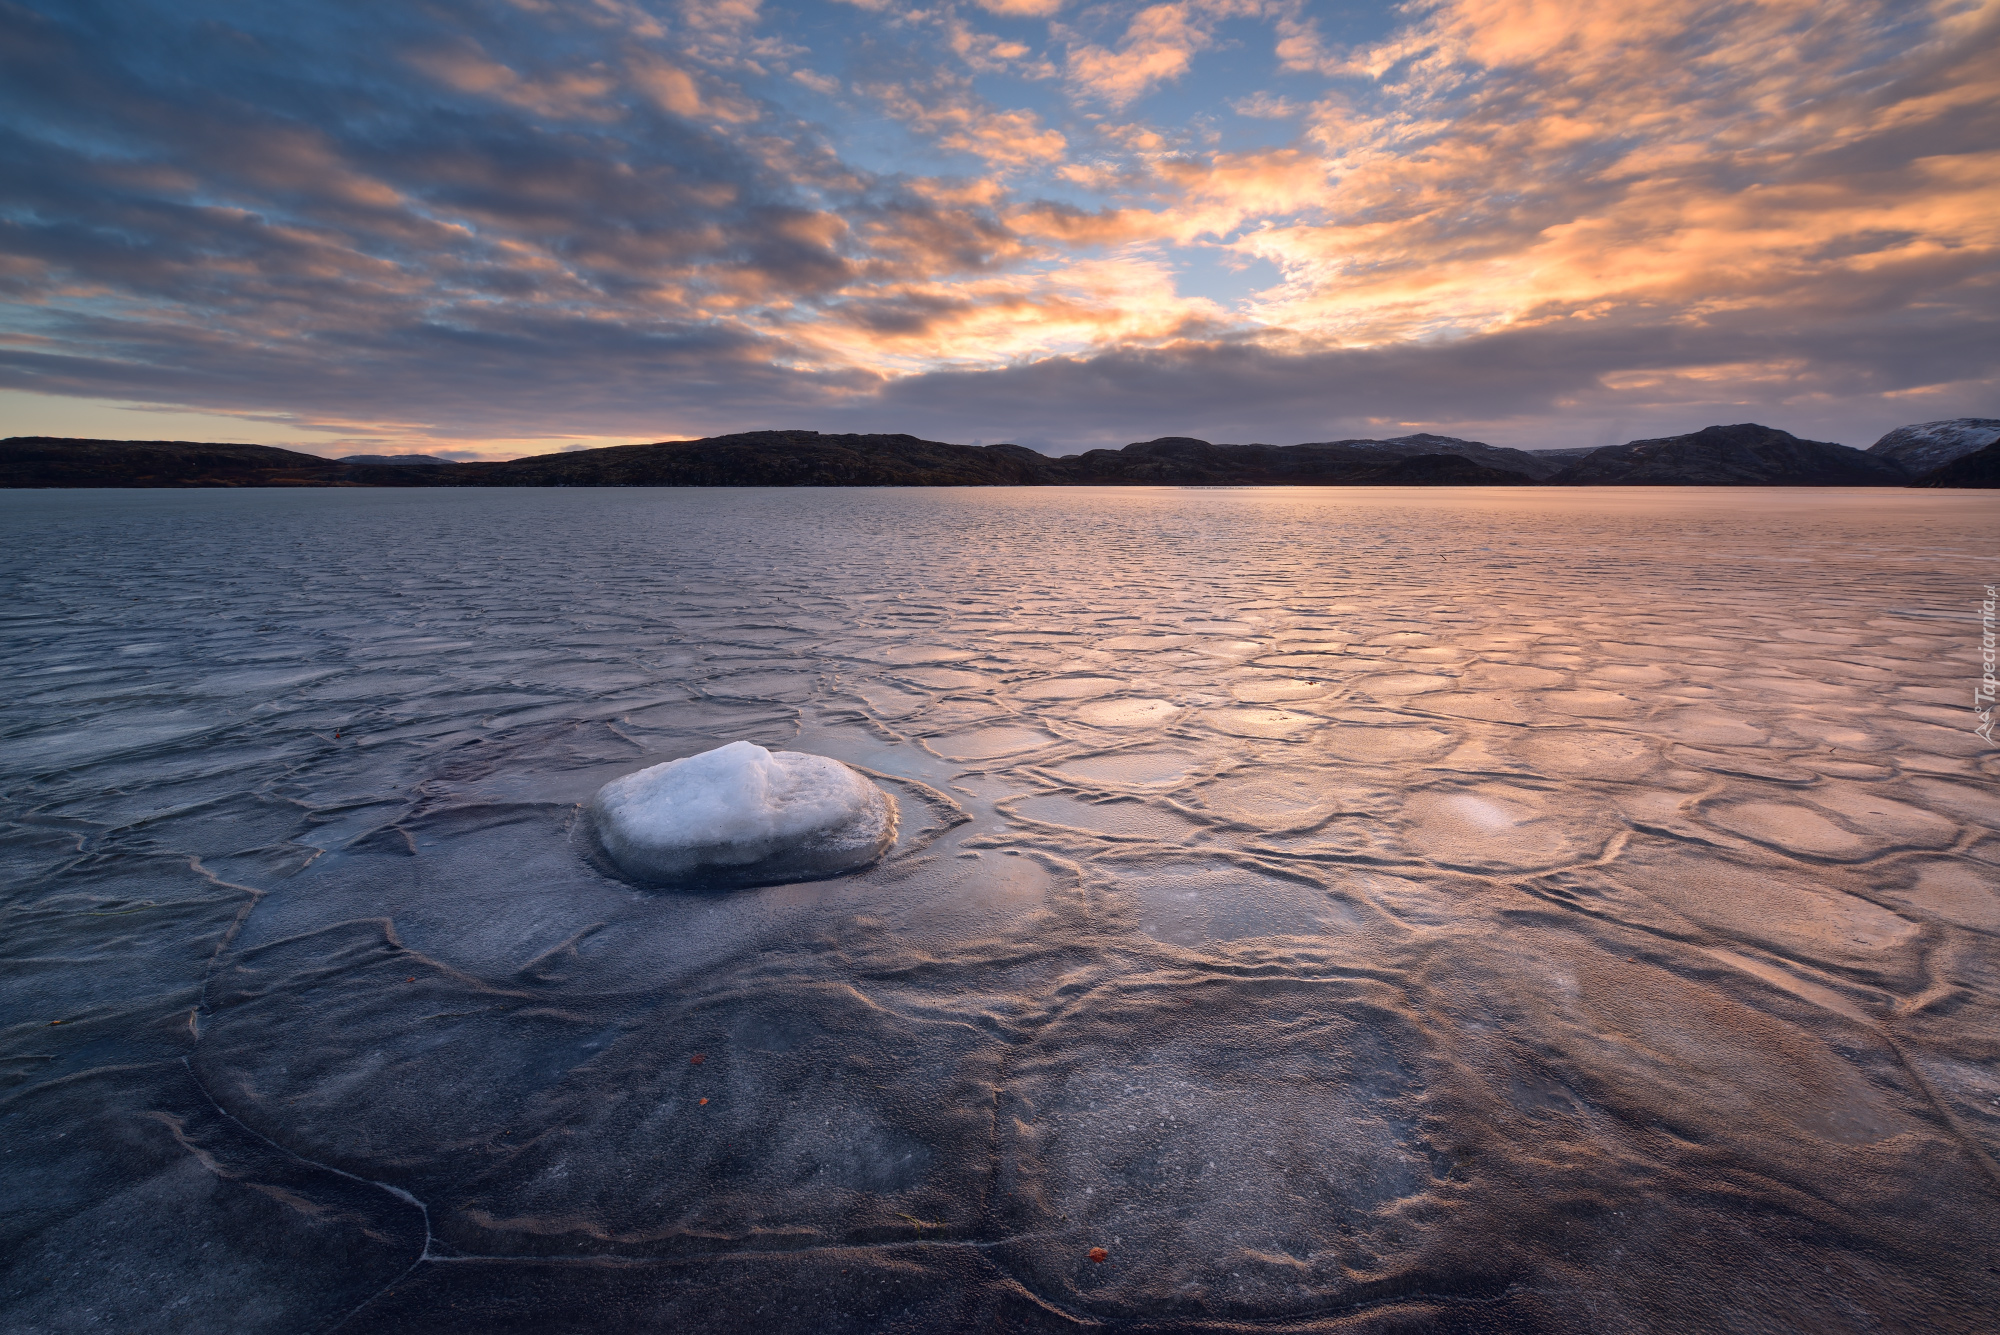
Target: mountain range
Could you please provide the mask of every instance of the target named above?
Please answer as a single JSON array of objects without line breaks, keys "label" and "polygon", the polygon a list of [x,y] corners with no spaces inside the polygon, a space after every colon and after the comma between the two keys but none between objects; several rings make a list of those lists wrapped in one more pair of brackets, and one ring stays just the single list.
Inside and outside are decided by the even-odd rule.
[{"label": "mountain range", "polygon": [[1275,445],[1214,443],[1190,437],[1168,437],[1056,458],[1016,445],[966,446],[893,435],[782,430],[564,452],[497,463],[459,463],[424,455],[358,455],[336,460],[263,445],[15,437],[0,441],[0,488],[328,486],[404,487],[583,486],[1409,485],[1695,485],[1992,487],[2000,484],[2000,419],[1957,419],[1897,428],[1866,451],[1800,438],[1760,424],[1713,426],[1692,433],[1593,449],[1526,451],[1430,434]]},{"label": "mountain range", "polygon": [[1897,428],[1887,433],[1869,448],[1868,453],[1899,465],[1915,476],[1924,475],[2000,441],[2000,419],[1959,418],[1916,424]]}]

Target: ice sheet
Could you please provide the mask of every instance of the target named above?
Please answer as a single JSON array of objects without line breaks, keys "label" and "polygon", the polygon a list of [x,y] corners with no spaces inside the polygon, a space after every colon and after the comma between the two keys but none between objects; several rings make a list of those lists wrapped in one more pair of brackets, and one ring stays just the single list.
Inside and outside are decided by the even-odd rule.
[{"label": "ice sheet", "polygon": [[[0,1324],[17,1331],[990,1330],[1985,1331],[2000,1303],[1999,758],[1971,731],[1980,585],[2000,577],[2000,517],[1982,495],[1750,491],[570,491],[5,494],[5,933]],[[901,809],[894,846],[854,875],[705,894],[633,884],[593,862],[585,818],[606,782],[735,740],[852,764]]]}]

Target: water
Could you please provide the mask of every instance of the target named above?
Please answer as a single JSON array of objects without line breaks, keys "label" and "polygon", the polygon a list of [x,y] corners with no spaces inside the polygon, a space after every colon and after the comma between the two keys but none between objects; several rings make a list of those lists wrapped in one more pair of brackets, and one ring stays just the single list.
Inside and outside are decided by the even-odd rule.
[{"label": "water", "polygon": [[[1987,1330],[2000,1301],[1999,758],[1971,730],[1981,584],[2000,577],[2000,516],[1980,494],[1743,491],[1409,492],[1358,490],[6,493],[4,1064],[4,1323],[11,1331],[1231,1329],[1565,1331]],[[738,738],[831,755],[874,773],[903,809],[899,847],[874,871],[826,882],[700,895],[634,888],[592,869],[577,809],[609,777]]]}]

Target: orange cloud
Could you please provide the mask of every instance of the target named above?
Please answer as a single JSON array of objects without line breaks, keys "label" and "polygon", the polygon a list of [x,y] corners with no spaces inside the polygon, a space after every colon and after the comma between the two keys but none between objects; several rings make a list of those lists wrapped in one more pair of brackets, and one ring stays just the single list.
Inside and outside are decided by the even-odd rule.
[{"label": "orange cloud", "polygon": [[865,84],[859,90],[879,100],[887,112],[917,133],[930,137],[947,150],[972,154],[999,168],[1015,168],[1060,161],[1069,144],[1061,132],[1042,126],[1036,114],[1026,111],[1001,111],[990,108],[963,82],[940,77],[927,86],[888,82]]},{"label": "orange cloud", "polygon": [[[1639,7],[1518,0],[1454,0],[1386,42],[1343,56],[1342,69],[1380,80],[1373,94],[1325,100],[1312,109],[1308,149],[1159,160],[1151,166],[1151,227],[1184,240],[1244,228],[1229,244],[1279,267],[1285,281],[1240,309],[1251,322],[1300,338],[1369,343],[1467,333],[1556,318],[1602,319],[1615,309],[1698,322],[1723,309],[1886,300],[1899,283],[1950,283],[2000,256],[2000,145],[1979,130],[2000,104],[2000,75],[1988,58],[1997,4],[1936,4],[1923,40],[1905,49],[1880,7],[1857,0],[1770,0],[1728,7],[1691,0]],[[1090,225],[1044,210],[1021,224],[1081,240],[1108,226],[1133,228],[1125,211]]]},{"label": "orange cloud", "polygon": [[1054,14],[1064,7],[1066,0],[976,0],[980,8],[995,14],[1008,17],[1046,17]]},{"label": "orange cloud", "polygon": [[1124,106],[1159,83],[1176,80],[1189,69],[1194,54],[1208,45],[1212,36],[1197,5],[1187,3],[1151,4],[1133,17],[1116,49],[1079,41],[1070,46],[1066,70],[1072,86],[1115,106]]},{"label": "orange cloud", "polygon": [[611,119],[620,113],[604,100],[618,85],[618,79],[601,65],[581,70],[564,70],[545,78],[526,77],[507,65],[488,58],[476,44],[468,41],[451,46],[408,52],[409,63],[455,91],[491,97],[535,114],[560,118]]},{"label": "orange cloud", "polygon": [[1220,327],[1228,316],[1214,301],[1178,295],[1174,265],[1155,254],[1128,251],[1100,259],[1068,262],[1050,268],[939,282],[917,281],[852,288],[813,321],[786,327],[789,338],[813,353],[819,366],[864,369],[889,374],[909,374],[939,367],[992,368],[1027,359],[1127,346],[1145,346]]},{"label": "orange cloud", "polygon": [[[326,382],[301,335],[316,329],[388,348],[436,345],[421,391],[478,337],[585,368],[684,358],[686,383],[742,388],[734,404],[761,405],[784,384],[864,394],[934,371],[992,371],[995,385],[1042,359],[1210,368],[1216,395],[1257,356],[1296,358],[1300,402],[1319,403],[1326,365],[1398,364],[1416,385],[1458,347],[1559,349],[1562,362],[1637,335],[1560,383],[1566,409],[1604,397],[1661,404],[1835,392],[1800,331],[1840,322],[1860,348],[1887,325],[1936,334],[1892,392],[1928,394],[1910,375],[1990,376],[1979,341],[2000,270],[2000,0],[1415,0],[1386,39],[1338,48],[1295,0],[1142,0],[1127,6],[1064,5],[1055,0],[861,0],[845,14],[870,40],[806,53],[756,0],[518,0],[472,39],[456,21],[412,10],[421,88],[392,132],[315,120],[310,99],[249,118],[147,84],[150,56],[61,88],[50,109],[100,108],[153,157],[81,153],[84,131],[42,144],[52,185],[30,207],[53,218],[89,203],[88,225],[14,231],[0,271],[20,303],[83,328],[122,297],[134,348],[89,374],[125,386],[145,366],[265,366],[245,384]],[[1270,87],[1216,106],[1174,124],[1126,110],[1168,84],[1194,98],[1232,19],[1262,23],[1267,46],[1231,25],[1232,60],[1266,59]],[[958,177],[915,177],[852,108],[866,96],[928,145],[963,156]],[[520,376],[466,373],[457,404],[481,410]],[[1228,300],[1197,297],[1233,267],[1266,286]],[[1061,21],[981,31],[985,13]],[[234,108],[283,89],[267,80],[232,93]],[[93,69],[102,47],[79,38],[69,63]],[[785,104],[811,88],[810,121]],[[655,110],[687,121],[661,134]],[[131,199],[171,203],[142,217]]]}]

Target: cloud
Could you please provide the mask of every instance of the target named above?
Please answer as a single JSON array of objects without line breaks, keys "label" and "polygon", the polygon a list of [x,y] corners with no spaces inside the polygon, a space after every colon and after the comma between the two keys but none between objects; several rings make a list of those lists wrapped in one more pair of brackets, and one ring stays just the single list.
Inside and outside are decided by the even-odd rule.
[{"label": "cloud", "polygon": [[1052,16],[1064,7],[1066,0],[977,0],[979,7],[991,13],[1007,17],[1023,18]]},{"label": "cloud", "polygon": [[688,72],[650,53],[640,52],[633,55],[626,64],[627,77],[658,109],[677,116],[693,118],[714,107],[706,107],[697,82]]},{"label": "cloud", "polygon": [[973,155],[1002,170],[1061,161],[1069,145],[1064,134],[1044,126],[1033,112],[995,110],[976,94],[969,80],[943,73],[920,80],[899,81],[894,78],[856,83],[857,91],[878,101],[891,116],[946,151]]},{"label": "cloud", "polygon": [[1240,253],[1276,265],[1285,281],[1242,304],[1245,321],[1301,343],[1371,344],[1450,337],[1551,320],[1598,321],[1628,308],[1697,324],[1728,308],[1758,306],[1806,313],[1966,301],[1967,285],[1989,282],[2000,256],[2000,84],[1988,59],[2000,6],[1940,3],[1924,15],[1889,14],[1866,2],[1551,6],[1534,0],[1463,0],[1423,7],[1419,21],[1384,42],[1326,58],[1346,83],[1312,105],[1304,142],[1285,149],[1199,155],[1147,147],[1116,170],[1082,166],[1072,179],[1124,195],[1140,208],[1023,215],[1023,226],[1078,237],[1114,224],[1130,235],[1222,238]]},{"label": "cloud", "polygon": [[1120,108],[1146,93],[1156,84],[1177,80],[1189,70],[1194,54],[1209,45],[1213,34],[1200,7],[1191,2],[1149,5],[1134,15],[1115,49],[1077,38],[1069,47],[1066,71],[1070,85],[1081,95],[1096,98]]},{"label": "cloud", "polygon": [[1016,40],[981,31],[949,9],[930,12],[929,16],[939,24],[947,49],[973,74],[1010,73],[1032,79],[1049,79],[1057,76],[1056,66],[1046,58],[1037,56],[1031,46]]},{"label": "cloud", "polygon": [[[0,4],[0,292],[0,385],[47,394],[174,405],[380,442],[646,438],[757,425],[844,425],[1072,444],[1174,432],[1279,440],[1425,425],[1527,443],[1586,443],[1612,419],[1662,431],[1757,417],[1837,440],[1936,415],[1997,412],[1991,317],[2000,269],[2000,0],[1662,0],[1658,3],[1426,0],[1384,39],[1340,46],[1293,0],[1181,0],[1116,8],[1035,3],[844,5],[833,31],[744,0],[727,3],[302,3],[279,12],[206,0],[49,1],[35,11]],[[1210,70],[1269,75],[1235,110],[1295,124],[1229,130],[1292,140],[1218,150],[1195,119]]]},{"label": "cloud", "polygon": [[[410,64],[456,92],[491,97],[535,114],[555,118],[612,118],[620,113],[605,100],[618,86],[618,79],[601,64],[582,70],[566,69],[544,78],[525,77],[512,68],[489,58],[475,43],[462,42],[408,52],[405,57]],[[692,84],[686,85],[692,101]]]},{"label": "cloud", "polygon": [[[1507,330],[1450,342],[1296,352],[1245,339],[1196,339],[1082,356],[1054,357],[988,372],[936,371],[887,383],[867,420],[956,420],[963,434],[1072,448],[1178,433],[1238,442],[1288,443],[1432,428],[1530,449],[1606,443],[1594,436],[1603,422],[1616,418],[1634,438],[1777,412],[1800,434],[1864,445],[1894,422],[1951,415],[2000,388],[1986,349],[2000,333],[2000,319],[1964,315],[1946,324],[1888,330],[1869,320],[1844,321],[1803,334],[1745,318],[1702,332],[1659,323],[1592,329],[1559,326]],[[1850,406],[1855,392],[1899,396],[1891,415],[1858,422]]]},{"label": "cloud", "polygon": [[1257,118],[1274,119],[1290,119],[1299,115],[1304,109],[1301,105],[1285,98],[1274,96],[1265,90],[1260,90],[1252,95],[1232,101],[1229,105],[1239,115]]},{"label": "cloud", "polygon": [[[1299,0],[1177,0],[1147,5],[1135,11],[1113,46],[1093,42],[1077,29],[1052,24],[1051,32],[1067,45],[1066,74],[1073,96],[1122,108],[1164,83],[1178,82],[1191,69],[1196,55],[1215,45],[1217,25],[1231,18],[1271,18],[1289,29],[1299,26]],[[1087,12],[1086,17],[1101,19],[1108,10]]]},{"label": "cloud", "polygon": [[1046,270],[880,286],[830,306],[818,322],[791,330],[792,336],[815,348],[823,365],[848,360],[856,369],[910,375],[943,364],[975,369],[1001,367],[1051,355],[1147,345],[1209,332],[1228,323],[1226,314],[1215,302],[1178,293],[1174,266],[1156,255],[1129,251]]},{"label": "cloud", "polygon": [[[1671,310],[1692,323],[1746,304],[1808,312],[1867,307],[1889,294],[1943,293],[2000,259],[2000,225],[1992,208],[2000,182],[1994,76],[1980,74],[1982,37],[1901,46],[1906,34],[1874,4],[1772,0],[1750,5],[1552,6],[1527,0],[1470,0],[1432,8],[1428,22],[1350,57],[1349,65],[1386,81],[1373,110],[1328,102],[1312,134],[1328,155],[1328,187],[1317,211],[1245,236],[1239,247],[1281,266],[1288,282],[1253,308],[1259,322],[1344,340],[1378,342],[1560,319],[1599,319],[1607,309]],[[1233,193],[1195,180],[1191,193]]]}]

